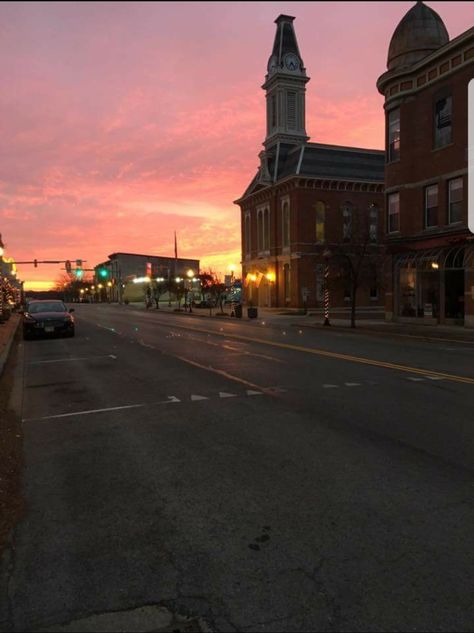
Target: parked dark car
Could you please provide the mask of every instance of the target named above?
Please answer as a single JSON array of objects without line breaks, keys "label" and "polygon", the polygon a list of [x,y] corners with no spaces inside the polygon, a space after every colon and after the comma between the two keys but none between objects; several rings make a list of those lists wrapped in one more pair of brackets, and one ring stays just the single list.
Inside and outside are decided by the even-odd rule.
[{"label": "parked dark car", "polygon": [[28,302],[27,307],[22,313],[23,325],[23,338],[27,339],[39,336],[45,336],[60,335],[73,337],[75,333],[75,322],[72,313],[74,309],[68,309],[62,301],[54,300],[33,300]]}]

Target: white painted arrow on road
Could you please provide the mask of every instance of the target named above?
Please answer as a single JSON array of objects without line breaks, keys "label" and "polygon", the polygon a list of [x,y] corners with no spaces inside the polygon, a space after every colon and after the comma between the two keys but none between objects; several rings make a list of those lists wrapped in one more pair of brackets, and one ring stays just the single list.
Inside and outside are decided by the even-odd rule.
[{"label": "white painted arrow on road", "polygon": [[222,398],[236,397],[236,394],[229,393],[225,392],[219,392],[219,397]]},{"label": "white painted arrow on road", "polygon": [[210,398],[198,395],[191,395],[191,401],[196,401],[209,399]]}]

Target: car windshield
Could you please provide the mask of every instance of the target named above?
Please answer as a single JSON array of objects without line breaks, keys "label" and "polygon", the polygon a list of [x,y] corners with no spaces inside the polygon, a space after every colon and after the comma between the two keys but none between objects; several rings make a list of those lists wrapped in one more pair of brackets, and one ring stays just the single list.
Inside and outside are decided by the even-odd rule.
[{"label": "car windshield", "polygon": [[43,303],[33,303],[29,304],[28,309],[29,313],[52,312],[63,312],[67,311],[65,305],[61,302],[47,302]]}]

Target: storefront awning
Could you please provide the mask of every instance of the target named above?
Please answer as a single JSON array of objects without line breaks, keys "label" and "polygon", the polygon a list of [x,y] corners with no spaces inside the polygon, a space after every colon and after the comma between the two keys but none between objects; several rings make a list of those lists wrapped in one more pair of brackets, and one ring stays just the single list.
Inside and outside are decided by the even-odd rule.
[{"label": "storefront awning", "polygon": [[404,267],[420,270],[438,269],[443,270],[474,270],[474,244],[461,245],[449,247],[439,247],[425,250],[411,251],[400,253],[395,256],[395,266],[399,268]]}]

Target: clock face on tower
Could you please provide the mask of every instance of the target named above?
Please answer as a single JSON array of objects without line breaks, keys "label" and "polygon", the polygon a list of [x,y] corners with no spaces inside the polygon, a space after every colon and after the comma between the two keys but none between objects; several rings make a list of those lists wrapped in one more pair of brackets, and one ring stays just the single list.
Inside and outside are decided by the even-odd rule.
[{"label": "clock face on tower", "polygon": [[290,53],[286,55],[284,60],[286,68],[291,71],[295,71],[299,69],[300,65],[299,59],[298,56],[293,53]]},{"label": "clock face on tower", "polygon": [[277,67],[277,59],[274,55],[270,57],[268,64],[268,72],[271,73],[275,71]]}]

